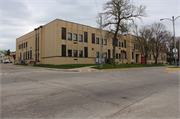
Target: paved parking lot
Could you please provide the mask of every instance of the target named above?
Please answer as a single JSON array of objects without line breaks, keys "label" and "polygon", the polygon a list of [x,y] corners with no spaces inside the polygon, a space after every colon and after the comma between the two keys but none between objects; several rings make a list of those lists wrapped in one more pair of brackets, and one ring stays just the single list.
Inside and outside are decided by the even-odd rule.
[{"label": "paved parking lot", "polygon": [[167,67],[157,67],[133,69],[129,69],[108,71],[99,71],[69,72],[57,71],[41,69],[37,69],[30,67],[1,64],[1,118],[74,118],[144,118],[179,118],[179,70],[166,70]]}]

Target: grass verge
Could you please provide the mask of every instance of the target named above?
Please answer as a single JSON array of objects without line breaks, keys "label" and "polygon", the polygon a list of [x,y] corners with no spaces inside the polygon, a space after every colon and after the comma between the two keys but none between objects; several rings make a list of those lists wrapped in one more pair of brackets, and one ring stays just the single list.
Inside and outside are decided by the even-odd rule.
[{"label": "grass verge", "polygon": [[[148,67],[161,66],[166,66],[162,64],[123,64],[123,66],[122,68],[122,64],[116,65],[114,66],[110,64],[104,64],[102,69],[115,69],[128,68],[133,68],[144,67]],[[91,68],[100,69],[100,67],[98,66],[96,66]]]},{"label": "grass verge", "polygon": [[[50,68],[65,69],[70,69],[83,67],[92,66],[92,68],[99,69],[100,69],[100,65],[98,64],[71,64],[59,65],[43,64],[36,64],[38,65],[34,65],[34,67],[39,67]],[[166,66],[162,64],[123,64],[123,68],[121,64],[120,65],[116,65],[114,66],[110,64],[103,64],[103,68],[101,69],[109,69],[124,68],[134,68],[143,67],[147,67],[162,66]]]},{"label": "grass verge", "polygon": [[13,64],[16,65],[27,66],[29,64]]},{"label": "grass verge", "polygon": [[99,64],[72,64],[58,65],[44,64],[36,64],[38,65],[34,65],[34,67],[38,67],[51,68],[64,69],[68,69],[77,68],[91,66],[95,66]]},{"label": "grass verge", "polygon": [[175,67],[167,67],[170,68],[180,68],[179,66]]}]

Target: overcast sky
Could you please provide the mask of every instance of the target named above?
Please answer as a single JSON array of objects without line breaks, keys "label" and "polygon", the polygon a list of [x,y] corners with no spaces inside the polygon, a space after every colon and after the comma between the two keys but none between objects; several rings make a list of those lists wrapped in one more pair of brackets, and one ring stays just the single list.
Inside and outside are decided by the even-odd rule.
[{"label": "overcast sky", "polygon": [[[102,10],[103,4],[111,0],[97,0],[98,11],[97,9],[95,0],[0,0],[0,30],[1,28],[0,35],[0,50],[5,50],[9,49],[15,51],[16,49],[16,38],[17,38],[27,33],[32,31],[40,25],[44,25],[58,18],[64,20],[73,22],[90,26],[94,27],[98,27],[96,20],[98,12],[103,12]],[[133,0],[134,4],[138,6],[142,4],[147,6],[147,11],[148,17],[143,18],[143,22],[137,21],[139,26],[144,25],[150,24],[154,22],[162,22],[166,26],[168,30],[173,31],[173,26],[171,21],[166,20],[160,21],[161,18],[172,18],[172,15],[176,17],[180,15],[180,0]],[[176,36],[180,37],[180,18],[176,20],[175,24]]]}]

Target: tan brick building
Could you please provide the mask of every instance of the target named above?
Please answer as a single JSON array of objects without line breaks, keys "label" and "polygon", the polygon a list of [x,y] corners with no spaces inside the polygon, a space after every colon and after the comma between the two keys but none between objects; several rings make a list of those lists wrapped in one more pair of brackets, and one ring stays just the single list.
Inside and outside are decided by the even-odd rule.
[{"label": "tan brick building", "polygon": [[[37,64],[56,64],[54,65],[61,64],[89,64],[96,63],[94,58],[100,57],[100,33],[98,29],[83,25],[57,19],[43,26],[36,28],[31,32],[16,39],[16,64],[23,59],[27,64],[31,61],[36,61]],[[122,56],[124,63],[131,63],[133,60],[136,64],[141,62],[141,53],[136,49],[131,41],[134,37],[131,35],[126,35],[116,43],[116,62],[122,63]],[[102,31],[102,39],[103,44],[102,51],[105,54],[104,57],[106,60],[113,57],[112,49],[113,49],[112,43],[112,39],[106,39],[105,37],[106,31]],[[154,63],[152,54],[148,61],[150,63]],[[158,62],[163,62],[160,57]],[[121,54],[122,49],[126,53]]]}]

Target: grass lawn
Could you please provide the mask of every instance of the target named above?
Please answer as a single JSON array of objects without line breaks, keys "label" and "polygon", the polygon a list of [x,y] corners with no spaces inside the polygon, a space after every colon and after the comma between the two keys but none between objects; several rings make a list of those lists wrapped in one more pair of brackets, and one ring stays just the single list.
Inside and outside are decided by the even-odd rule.
[{"label": "grass lawn", "polygon": [[13,64],[16,65],[27,66],[29,64]]},{"label": "grass lawn", "polygon": [[[112,69],[121,68],[134,68],[143,67],[147,67],[160,66],[166,66],[162,64],[123,64],[123,67],[122,66],[122,64],[116,65],[114,66],[110,64],[104,64],[102,69]],[[92,68],[100,69],[100,67],[98,66],[96,66]]]},{"label": "grass lawn", "polygon": [[170,68],[180,68],[179,66],[175,67],[167,67]]},{"label": "grass lawn", "polygon": [[[38,65],[34,65],[34,67],[39,67],[50,68],[65,69],[80,68],[80,67],[93,66],[92,68],[99,69],[100,69],[100,65],[98,64],[72,64],[58,65],[42,64],[36,64]],[[162,64],[123,64],[123,68],[131,68],[142,67],[146,67],[161,66],[166,66]],[[103,64],[103,68],[101,69],[109,69],[122,68],[122,65],[120,65],[122,64],[113,66],[110,64]]]},{"label": "grass lawn", "polygon": [[34,67],[40,67],[51,68],[64,69],[69,69],[82,67],[93,66],[100,65],[98,64],[72,64],[58,65],[44,64],[36,64],[38,65],[34,65]]}]

